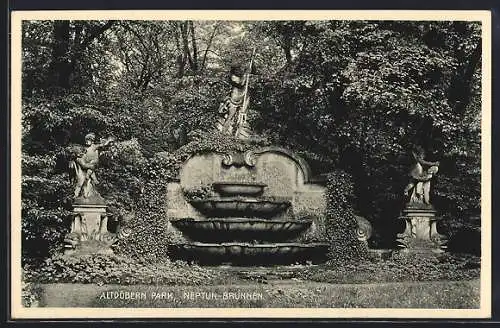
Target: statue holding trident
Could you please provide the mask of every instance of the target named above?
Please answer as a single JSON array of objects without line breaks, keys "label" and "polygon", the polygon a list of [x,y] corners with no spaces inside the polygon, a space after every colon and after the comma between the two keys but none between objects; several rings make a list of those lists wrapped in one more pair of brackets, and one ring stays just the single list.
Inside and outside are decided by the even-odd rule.
[{"label": "statue holding trident", "polygon": [[255,49],[254,47],[247,73],[244,75],[239,65],[232,65],[230,72],[230,82],[232,87],[230,95],[220,104],[218,112],[222,115],[217,123],[217,128],[221,133],[234,136],[240,139],[247,139],[249,136],[249,130],[246,113],[249,104],[250,98],[248,95],[249,77],[252,69],[253,60],[255,53]]}]

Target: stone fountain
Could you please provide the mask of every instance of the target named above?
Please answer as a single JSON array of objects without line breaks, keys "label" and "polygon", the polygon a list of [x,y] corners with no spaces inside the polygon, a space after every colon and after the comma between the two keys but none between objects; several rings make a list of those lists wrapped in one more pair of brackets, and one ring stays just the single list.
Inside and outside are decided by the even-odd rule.
[{"label": "stone fountain", "polygon": [[[293,153],[278,147],[265,147],[243,153],[212,153],[193,156],[186,161],[181,169],[179,181],[168,184],[168,214],[171,219],[171,229],[176,229],[187,239],[185,243],[175,245],[171,251],[174,258],[206,264],[224,263],[241,264],[288,264],[300,262],[320,262],[325,260],[328,247],[327,242],[304,242],[299,238],[322,223],[309,218],[296,217],[293,213],[310,211],[325,212],[325,186],[310,182],[310,169],[306,162]],[[202,186],[208,186],[210,191],[205,196],[194,199],[187,198],[186,191],[198,189]]]}]

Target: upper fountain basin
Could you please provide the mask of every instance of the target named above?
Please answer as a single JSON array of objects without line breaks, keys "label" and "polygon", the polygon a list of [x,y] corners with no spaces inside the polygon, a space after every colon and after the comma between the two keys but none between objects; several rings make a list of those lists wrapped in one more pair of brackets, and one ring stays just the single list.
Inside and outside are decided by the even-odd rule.
[{"label": "upper fountain basin", "polygon": [[219,193],[224,196],[256,196],[261,195],[264,189],[268,185],[263,183],[247,182],[214,182],[213,185],[214,189]]}]

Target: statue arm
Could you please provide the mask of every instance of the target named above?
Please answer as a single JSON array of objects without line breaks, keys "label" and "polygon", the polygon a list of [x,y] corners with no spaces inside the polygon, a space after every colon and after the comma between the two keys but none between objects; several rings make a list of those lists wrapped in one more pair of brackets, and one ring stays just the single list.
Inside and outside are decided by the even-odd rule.
[{"label": "statue arm", "polygon": [[107,148],[113,144],[114,142],[114,138],[108,138],[105,142],[97,144],[96,147],[99,149],[103,149]]},{"label": "statue arm", "polygon": [[75,162],[79,165],[84,169],[95,169],[96,165],[95,162],[88,162],[84,161],[82,157],[79,157],[75,159]]},{"label": "statue arm", "polygon": [[431,166],[439,166],[440,162],[439,161],[433,162],[426,161],[422,158],[420,158],[416,157],[417,161],[422,165]]},{"label": "statue arm", "polygon": [[422,175],[418,174],[418,172],[412,171],[410,174],[411,177],[417,181],[421,182],[425,182],[430,180],[431,179],[433,175],[432,174],[428,174]]},{"label": "statue arm", "polygon": [[427,166],[439,166],[440,162],[439,161],[433,162],[426,161],[423,157],[423,156],[418,154],[414,152],[412,152],[414,158],[419,164]]}]

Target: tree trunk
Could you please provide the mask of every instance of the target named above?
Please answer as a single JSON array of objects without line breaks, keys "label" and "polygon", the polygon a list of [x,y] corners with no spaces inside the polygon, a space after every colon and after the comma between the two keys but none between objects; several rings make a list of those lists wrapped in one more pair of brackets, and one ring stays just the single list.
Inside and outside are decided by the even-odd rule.
[{"label": "tree trunk", "polygon": [[[51,82],[55,86],[68,91],[72,86],[73,76],[78,63],[82,58],[86,49],[88,48],[92,41],[97,38],[107,30],[112,27],[115,22],[110,20],[103,25],[92,26],[84,38],[82,34],[84,25],[77,23],[72,32],[69,20],[56,20],[53,27],[54,43],[53,41],[52,72]],[[74,31],[74,39],[72,40],[71,35]]]},{"label": "tree trunk", "polygon": [[201,65],[201,70],[204,70],[206,66],[206,62],[208,51],[209,51],[214,38],[217,30],[219,26],[219,23],[216,23],[214,27],[208,42],[205,50],[204,53]]},{"label": "tree trunk", "polygon": [[291,51],[292,43],[292,37],[287,34],[288,35],[284,35],[282,39],[282,48],[283,48],[287,64],[290,64],[292,61]]},{"label": "tree trunk", "polygon": [[176,78],[180,78],[184,76],[185,64],[185,59],[183,47],[181,46],[182,38],[180,30],[181,32],[181,24],[183,23],[176,23],[175,34],[175,38],[177,51],[176,62]]},{"label": "tree trunk", "polygon": [[193,59],[190,52],[189,45],[188,26],[189,22],[185,21],[187,22],[182,23],[181,26],[181,34],[183,45],[183,58],[187,58],[187,60],[191,69],[193,69]]},{"label": "tree trunk", "polygon": [[191,37],[191,44],[193,53],[192,56],[192,69],[195,74],[198,72],[198,53],[197,46],[195,38],[195,32],[193,20],[189,22],[190,27]]},{"label": "tree trunk", "polygon": [[52,78],[55,86],[59,87],[66,90],[70,88],[71,63],[70,60],[70,21],[54,21],[54,27],[53,31],[54,35],[52,69]]},{"label": "tree trunk", "polygon": [[473,50],[464,66],[459,70],[459,74],[456,74],[450,86],[450,93],[449,98],[454,106],[455,108],[455,112],[459,114],[464,114],[470,102],[472,94],[471,90],[474,73],[479,62],[480,62],[482,51],[482,42],[479,41],[474,50]]}]

